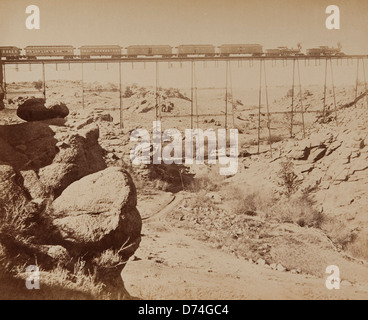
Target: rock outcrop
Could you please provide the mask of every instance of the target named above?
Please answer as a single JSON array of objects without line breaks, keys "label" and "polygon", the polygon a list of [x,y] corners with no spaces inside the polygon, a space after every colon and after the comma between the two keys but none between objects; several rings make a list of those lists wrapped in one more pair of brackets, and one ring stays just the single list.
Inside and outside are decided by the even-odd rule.
[{"label": "rock outcrop", "polygon": [[[114,298],[130,296],[126,291],[120,274],[127,261],[139,246],[142,222],[139,212],[136,208],[137,200],[136,189],[129,174],[121,168],[113,167],[106,169],[104,158],[104,151],[99,144],[99,127],[94,124],[86,124],[80,130],[60,119],[30,122],[13,125],[0,126],[0,217],[2,222],[13,216],[22,223],[21,229],[8,229],[0,228],[0,244],[9,259],[19,264],[34,264],[36,259],[38,264],[47,271],[59,264],[71,270],[81,258],[85,263],[85,268],[91,272],[95,271],[99,281],[103,282],[107,292]],[[111,259],[106,257],[106,252],[111,255]]]},{"label": "rock outcrop", "polygon": [[57,118],[64,118],[69,115],[69,110],[66,105],[62,103],[54,105],[48,108],[45,105],[45,100],[40,98],[33,98],[27,100],[18,107],[17,112],[18,117],[26,121],[30,122],[35,121],[39,121]]},{"label": "rock outcrop", "polygon": [[75,181],[89,174],[105,169],[106,165],[103,158],[103,151],[98,143],[99,133],[99,128],[95,125],[86,126],[83,130],[78,130],[67,127],[58,122],[63,119],[48,120],[50,121],[24,123],[10,126],[0,126],[0,161],[11,166],[16,170],[21,173],[24,181],[23,186],[33,198],[54,197],[60,195],[63,190],[69,185]]}]

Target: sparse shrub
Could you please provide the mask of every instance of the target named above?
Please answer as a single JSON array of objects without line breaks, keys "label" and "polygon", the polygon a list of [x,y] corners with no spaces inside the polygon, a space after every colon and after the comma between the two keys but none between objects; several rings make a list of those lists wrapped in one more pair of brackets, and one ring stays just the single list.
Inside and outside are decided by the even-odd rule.
[{"label": "sparse shrub", "polygon": [[276,143],[284,140],[284,138],[282,136],[278,135],[271,135],[271,137],[268,137],[268,141],[269,145],[271,143]]},{"label": "sparse shrub", "polygon": [[358,237],[351,242],[347,244],[346,249],[349,253],[350,253],[355,257],[363,259],[367,261],[368,261],[368,237],[367,233],[361,233]]},{"label": "sparse shrub", "polygon": [[140,87],[139,90],[139,95],[143,98],[145,98],[148,92],[146,88],[144,87]]},{"label": "sparse shrub", "polygon": [[332,241],[335,245],[341,249],[344,249],[348,244],[353,242],[354,238],[354,236],[351,232],[351,230],[347,227],[346,223],[340,220],[335,217],[326,217],[323,224],[321,228]]},{"label": "sparse shrub", "polygon": [[286,96],[287,98],[291,98],[293,94],[293,89],[289,89],[287,92]]},{"label": "sparse shrub", "polygon": [[231,184],[229,184],[222,189],[224,194],[222,196],[227,199],[234,203],[233,212],[236,214],[245,214],[251,216],[266,216],[269,209],[274,205],[277,200],[274,195],[271,189],[264,188],[260,189],[248,188],[240,188]]},{"label": "sparse shrub", "polygon": [[41,91],[43,87],[43,81],[40,80],[32,82],[32,84],[36,90],[37,90]]},{"label": "sparse shrub", "polygon": [[118,86],[114,84],[110,84],[111,88],[111,91],[114,92],[118,92],[119,90]]},{"label": "sparse shrub", "polygon": [[217,191],[220,189],[224,182],[224,177],[219,174],[217,170],[210,170],[208,174],[209,175],[202,176],[195,178],[191,181],[187,187],[187,190],[190,192],[196,193],[202,190],[206,190],[207,192],[212,191]]},{"label": "sparse shrub", "polygon": [[123,97],[125,98],[129,98],[134,95],[134,92],[132,91],[130,86],[127,86],[124,92]]},{"label": "sparse shrub", "polygon": [[[27,210],[25,202],[19,202],[15,204],[4,203],[0,203],[0,237],[5,234],[10,236],[19,238],[26,234],[31,225],[30,221],[32,217],[30,210]],[[11,206],[15,205],[15,207]]]},{"label": "sparse shrub", "polygon": [[169,183],[165,181],[158,179],[157,178],[154,182],[154,188],[162,191],[166,191],[165,192],[169,190]]},{"label": "sparse shrub", "polygon": [[121,258],[118,253],[117,251],[110,249],[103,251],[100,256],[94,259],[93,262],[98,268],[102,268],[115,267],[118,265],[122,264]]},{"label": "sparse shrub", "polygon": [[294,171],[294,165],[290,158],[288,158],[280,164],[281,168],[279,172],[278,173],[279,179],[280,177],[279,185],[284,188],[284,193],[289,197],[294,193],[296,192],[301,183],[301,182],[298,178],[297,174]]},{"label": "sparse shrub", "polygon": [[188,204],[190,208],[194,209],[194,208],[198,209],[203,208],[214,208],[214,205],[212,199],[207,196],[207,192],[206,190],[202,190],[198,192],[197,192],[188,200]]},{"label": "sparse shrub", "polygon": [[257,210],[255,196],[256,198],[256,193],[252,193],[245,196],[245,197],[238,200],[238,203],[235,209],[235,213],[238,214],[243,214],[251,216],[256,216],[257,214]]},{"label": "sparse shrub", "polygon": [[[96,273],[85,272],[84,265],[79,265],[80,259],[79,259],[73,273],[71,272],[60,265],[49,271],[40,270],[43,284],[44,284],[43,291],[46,286],[49,287],[50,293],[57,296],[58,299],[72,299],[73,294],[78,298],[82,292],[88,295],[90,299],[109,299],[108,295],[103,293],[105,285],[97,281]],[[66,290],[66,292],[59,290],[60,287]]]},{"label": "sparse shrub", "polygon": [[164,90],[164,94],[168,97],[174,97],[173,91],[175,90],[173,88],[169,88]]},{"label": "sparse shrub", "polygon": [[[291,123],[291,111],[289,112],[284,113],[282,119],[281,118],[280,122],[283,128],[287,129],[287,130],[291,137],[292,136]],[[294,119],[293,122],[294,124]]]},{"label": "sparse shrub", "polygon": [[244,144],[248,144],[250,146],[254,146],[258,145],[258,140],[254,138],[255,139],[251,139],[249,140]]},{"label": "sparse shrub", "polygon": [[322,224],[325,220],[325,215],[314,207],[314,202],[308,194],[304,193],[300,195],[294,195],[287,198],[280,199],[270,210],[271,217],[282,223],[293,223],[297,224],[302,227],[311,227],[320,228]]}]

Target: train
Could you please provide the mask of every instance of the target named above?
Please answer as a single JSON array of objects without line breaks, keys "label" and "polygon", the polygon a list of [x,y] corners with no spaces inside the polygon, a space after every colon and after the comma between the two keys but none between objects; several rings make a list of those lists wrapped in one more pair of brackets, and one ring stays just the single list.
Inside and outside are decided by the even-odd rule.
[{"label": "train", "polygon": [[312,56],[343,56],[344,54],[345,53],[341,52],[342,47],[340,43],[338,43],[337,46],[337,48],[330,48],[327,46],[321,46],[317,48],[315,48],[307,49],[307,55]]},{"label": "train", "polygon": [[210,44],[186,44],[175,47],[167,45],[133,45],[125,47],[118,45],[84,45],[77,49],[70,45],[55,45],[49,46],[45,45],[35,46],[28,46],[23,49],[13,46],[0,46],[0,60],[19,60],[23,59],[30,60],[41,58],[83,59],[89,59],[93,57],[117,59],[125,58],[132,59],[140,57],[182,58],[199,57],[207,57],[205,58],[218,57],[245,56],[258,57],[264,56],[269,57],[304,56],[336,56],[345,55],[341,51],[341,46],[339,43],[337,48],[325,46],[307,49],[306,54],[302,53],[300,43],[297,49],[290,48],[283,46],[272,49],[263,50],[262,44],[225,44],[217,47]]}]

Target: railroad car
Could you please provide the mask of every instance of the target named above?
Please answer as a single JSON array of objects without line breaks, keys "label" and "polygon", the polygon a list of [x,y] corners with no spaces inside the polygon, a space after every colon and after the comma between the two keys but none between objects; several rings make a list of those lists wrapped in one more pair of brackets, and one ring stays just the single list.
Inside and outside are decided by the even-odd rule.
[{"label": "railroad car", "polygon": [[178,51],[178,56],[179,58],[191,56],[198,56],[213,57],[216,55],[215,50],[215,46],[211,45],[180,45],[177,47]]},{"label": "railroad car", "polygon": [[307,49],[306,54],[309,56],[318,56],[322,55],[322,51],[323,52],[321,48],[309,48],[311,49]]},{"label": "railroad car", "polygon": [[274,49],[266,49],[265,55],[268,56],[298,56],[305,55],[301,52],[301,48],[302,48],[300,43],[298,43],[298,47],[297,49],[289,48],[285,46],[280,46]]},{"label": "railroad car", "polygon": [[0,46],[0,59],[1,61],[4,57],[5,60],[17,60],[20,58],[22,49],[19,48],[14,46]]},{"label": "railroad car", "polygon": [[280,49],[276,48],[277,49],[266,49],[265,54],[267,56],[280,56]]},{"label": "railroad car", "polygon": [[155,56],[168,57],[172,57],[172,52],[173,48],[171,46],[167,45],[133,45],[127,47],[127,54],[128,58],[135,58],[139,56]]},{"label": "railroad car", "polygon": [[47,46],[43,45],[44,46],[28,46],[24,49],[25,51],[25,55],[27,59],[36,59],[39,57],[62,57],[65,59],[73,59],[74,57],[74,48],[73,46],[65,45],[51,46]]},{"label": "railroad car", "polygon": [[80,53],[80,57],[89,59],[91,56],[106,57],[116,58],[120,58],[122,54],[122,47],[118,45],[95,45],[91,46],[92,45],[85,46],[87,45],[79,47]]},{"label": "railroad car", "polygon": [[316,48],[307,49],[306,53],[310,56],[335,56],[344,55],[343,51],[342,53],[341,51],[342,47],[340,43],[339,42],[337,48],[325,46],[320,46]]},{"label": "railroad car", "polygon": [[257,44],[224,44],[219,47],[220,51],[220,56],[241,55],[263,56],[263,48],[261,45]]}]

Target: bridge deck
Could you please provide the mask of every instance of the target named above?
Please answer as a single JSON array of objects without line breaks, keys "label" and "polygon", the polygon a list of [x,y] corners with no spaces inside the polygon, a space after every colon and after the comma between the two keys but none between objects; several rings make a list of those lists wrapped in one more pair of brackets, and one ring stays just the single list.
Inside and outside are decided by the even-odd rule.
[{"label": "bridge deck", "polygon": [[250,56],[210,57],[184,57],[186,58],[178,57],[149,57],[127,58],[97,58],[83,59],[79,58],[69,59],[61,59],[63,58],[56,59],[52,58],[38,59],[3,60],[0,60],[0,63],[5,64],[43,64],[66,63],[109,63],[130,62],[128,63],[137,62],[175,62],[208,61],[265,61],[269,60],[273,61],[278,60],[282,61],[289,60],[322,60],[363,59],[368,58],[368,55],[355,55],[333,56],[306,56],[278,56],[274,57],[270,56],[266,56],[254,57]]}]

